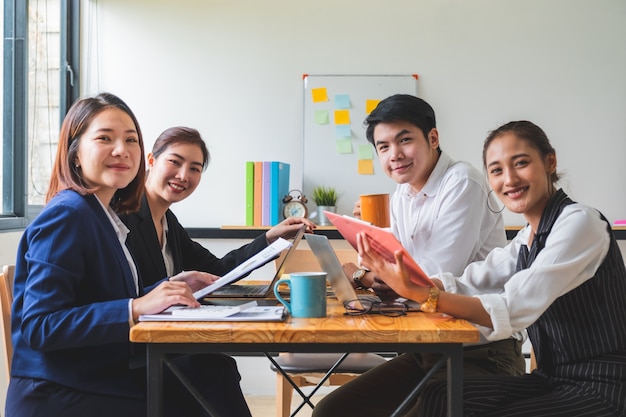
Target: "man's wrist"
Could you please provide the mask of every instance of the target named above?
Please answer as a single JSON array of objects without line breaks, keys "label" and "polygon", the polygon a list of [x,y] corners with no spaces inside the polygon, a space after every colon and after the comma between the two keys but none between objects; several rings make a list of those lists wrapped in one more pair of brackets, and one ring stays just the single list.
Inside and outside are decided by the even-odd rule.
[{"label": "man's wrist", "polygon": [[365,276],[365,275],[368,271],[365,269],[360,268],[355,271],[352,276],[352,279],[355,285],[356,290],[357,289],[367,289],[367,287],[363,284],[362,280]]}]

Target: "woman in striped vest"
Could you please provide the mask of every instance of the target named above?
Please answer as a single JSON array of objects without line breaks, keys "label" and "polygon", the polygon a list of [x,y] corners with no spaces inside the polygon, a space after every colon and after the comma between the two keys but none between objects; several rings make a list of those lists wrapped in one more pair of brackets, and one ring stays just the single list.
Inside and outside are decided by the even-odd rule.
[{"label": "woman in striped vest", "polygon": [[[514,121],[506,124],[491,132],[484,143],[483,158],[490,186],[508,210],[522,214],[528,223],[506,247],[493,250],[484,261],[471,263],[459,278],[445,273],[433,278],[437,288],[425,288],[413,284],[398,253],[395,264],[387,262],[372,249],[365,235],[358,236],[359,250],[364,266],[377,272],[393,290],[403,297],[423,302],[423,310],[443,312],[475,323],[483,336],[490,340],[499,340],[526,328],[537,357],[537,370],[522,376],[491,376],[466,378],[464,386],[464,415],[485,417],[500,416],[626,416],[626,271],[623,259],[608,221],[595,209],[574,202],[554,184],[558,182],[556,153],[542,129],[528,121]],[[432,383],[421,396],[417,416],[446,416],[446,383]]]}]

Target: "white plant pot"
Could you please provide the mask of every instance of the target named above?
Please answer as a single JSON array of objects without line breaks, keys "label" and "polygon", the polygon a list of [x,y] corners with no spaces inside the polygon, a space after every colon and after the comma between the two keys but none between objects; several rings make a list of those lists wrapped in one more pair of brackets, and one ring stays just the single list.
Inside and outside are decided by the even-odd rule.
[{"label": "white plant pot", "polygon": [[328,211],[334,213],[336,213],[336,206],[318,206],[317,209],[318,225],[321,226],[329,226],[333,224],[328,219],[324,213],[324,211]]}]

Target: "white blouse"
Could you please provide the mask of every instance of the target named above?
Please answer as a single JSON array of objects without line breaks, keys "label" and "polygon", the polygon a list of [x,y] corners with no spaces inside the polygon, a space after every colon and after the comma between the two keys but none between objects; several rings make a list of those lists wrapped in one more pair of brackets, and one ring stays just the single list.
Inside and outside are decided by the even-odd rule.
[{"label": "white blouse", "polygon": [[110,206],[105,207],[101,200],[94,193],[94,195],[106,214],[114,229],[128,263],[133,277],[136,294],[139,294],[138,276],[138,272],[132,256],[125,243],[127,236],[130,231]]},{"label": "white blouse", "polygon": [[438,275],[448,292],[474,296],[480,299],[483,306],[490,316],[493,324],[493,329],[482,326],[477,326],[483,336],[490,340],[499,340],[509,337],[514,333],[523,330],[536,321],[549,307],[555,300],[593,277],[606,256],[610,245],[610,237],[607,231],[607,224],[595,209],[579,204],[572,204],[565,207],[555,222],[543,248],[529,268],[515,273],[518,254],[520,247],[527,244],[531,231],[529,226],[522,229],[506,247],[493,250],[484,261],[472,263],[465,270],[462,276],[455,278],[450,272]]}]

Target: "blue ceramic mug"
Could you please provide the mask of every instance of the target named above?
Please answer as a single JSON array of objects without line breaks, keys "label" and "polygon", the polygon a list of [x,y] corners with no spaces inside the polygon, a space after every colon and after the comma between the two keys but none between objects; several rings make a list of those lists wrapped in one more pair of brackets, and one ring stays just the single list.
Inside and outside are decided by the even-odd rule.
[{"label": "blue ceramic mug", "polygon": [[[276,297],[288,310],[292,317],[301,318],[313,318],[326,317],[326,310],[327,306],[326,299],[326,280],[327,276],[326,272],[292,272],[289,279],[281,279],[276,282],[274,286],[274,293]],[[278,290],[279,285],[285,283],[290,287],[290,301],[286,301],[280,294]]]}]

